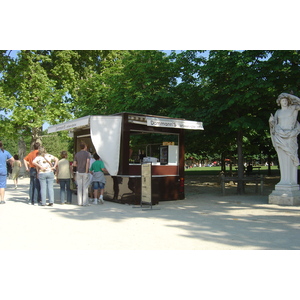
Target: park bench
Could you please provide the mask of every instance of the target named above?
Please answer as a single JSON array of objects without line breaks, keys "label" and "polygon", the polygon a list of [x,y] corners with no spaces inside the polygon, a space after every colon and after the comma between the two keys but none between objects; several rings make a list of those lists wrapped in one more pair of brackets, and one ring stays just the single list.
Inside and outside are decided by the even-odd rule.
[{"label": "park bench", "polygon": [[247,176],[241,177],[243,178],[239,178],[236,176],[225,176],[224,174],[220,174],[220,177],[222,194],[225,195],[225,183],[228,182],[232,182],[237,183],[241,181],[243,184],[243,189],[244,189],[247,182],[254,182],[256,185],[255,193],[259,193],[258,184],[260,184],[260,194],[262,194],[263,193],[264,177],[263,175]]}]

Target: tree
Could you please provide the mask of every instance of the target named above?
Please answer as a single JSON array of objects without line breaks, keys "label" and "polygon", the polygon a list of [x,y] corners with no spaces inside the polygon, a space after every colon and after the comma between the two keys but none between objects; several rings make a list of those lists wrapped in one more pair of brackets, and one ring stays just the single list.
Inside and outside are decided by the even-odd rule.
[{"label": "tree", "polygon": [[41,137],[43,145],[47,151],[49,153],[50,153],[60,159],[61,157],[60,155],[62,151],[67,151],[68,153],[68,159],[71,161],[73,158],[73,139],[69,137],[68,136],[67,132],[63,131],[57,133],[47,134],[47,132],[43,132],[43,134]]},{"label": "tree", "polygon": [[[74,116],[79,117],[98,114],[108,114],[116,112],[115,100],[111,94],[117,87],[113,85],[111,77],[118,75],[122,72],[123,66],[123,58],[129,51],[105,50],[107,51],[86,51],[87,53],[81,53],[85,51],[78,51],[79,57],[75,64],[72,61],[74,69],[80,71],[80,65],[85,72],[82,71],[77,74],[79,74],[76,86],[71,90],[70,94],[73,100],[73,110]],[[90,52],[90,59],[87,58]]]},{"label": "tree", "polygon": [[91,101],[86,101],[92,97],[87,98],[84,94],[80,99],[87,99],[79,103],[80,107],[84,106],[81,110],[86,112],[90,111],[103,114],[110,114],[124,111],[151,114],[158,114],[167,115],[170,113],[169,109],[173,100],[170,87],[176,83],[170,61],[164,52],[156,51],[148,51],[124,51],[118,54],[108,67],[104,68],[100,74],[95,74],[84,86],[85,90],[90,89],[95,92],[99,100]]},{"label": "tree", "polygon": [[17,58],[12,58],[7,51],[0,51],[0,111],[7,117],[3,117],[0,126],[7,135],[25,136],[30,134],[33,142],[38,138],[43,122],[54,124],[76,117],[92,114],[111,114],[124,111],[159,115],[203,121],[205,130],[200,132],[186,132],[186,151],[206,158],[212,153],[219,153],[224,158],[238,151],[239,159],[239,172],[241,177],[244,150],[248,154],[255,150],[270,155],[269,131],[267,122],[270,113],[276,109],[275,99],[282,92],[286,92],[298,94],[300,81],[299,60],[299,51],[200,51],[192,50],[173,52],[169,55],[161,51],[134,50],[128,51],[100,50],[86,51],[66,50],[29,50],[19,52]]},{"label": "tree", "polygon": [[121,103],[123,96],[126,104],[124,108],[127,110],[142,113],[170,116],[170,107],[174,101],[172,92],[172,88],[176,83],[172,66],[172,64],[166,54],[160,51],[133,51],[124,59],[124,75],[120,77],[120,83],[124,83],[127,90],[123,90],[122,94],[118,94],[118,102]]},{"label": "tree", "polygon": [[33,143],[38,140],[41,133],[41,129],[44,122],[54,123],[58,120],[64,120],[70,117],[68,109],[68,102],[64,99],[67,89],[63,87],[57,89],[55,80],[49,78],[47,71],[43,68],[42,64],[50,61],[49,56],[39,52],[26,50],[18,52],[18,57],[14,60],[10,60],[3,72],[3,76],[1,80],[1,87],[2,89],[1,100],[5,107],[4,111],[10,114],[10,133],[25,134],[31,133]]},{"label": "tree", "polygon": [[[224,146],[234,143],[234,138],[237,146],[238,160],[238,176],[240,180],[243,176],[243,139],[246,135],[250,140],[250,133],[254,131],[258,133],[263,131],[266,127],[266,112],[270,106],[270,97],[268,94],[268,84],[265,80],[265,75],[261,68],[261,62],[267,58],[267,51],[211,51],[207,60],[200,69],[201,87],[200,91],[201,95],[201,102],[204,109],[199,112],[202,118],[207,124],[205,128],[210,135],[218,138],[218,142],[222,142]],[[240,181],[238,185],[238,193],[242,193],[242,182]]]}]

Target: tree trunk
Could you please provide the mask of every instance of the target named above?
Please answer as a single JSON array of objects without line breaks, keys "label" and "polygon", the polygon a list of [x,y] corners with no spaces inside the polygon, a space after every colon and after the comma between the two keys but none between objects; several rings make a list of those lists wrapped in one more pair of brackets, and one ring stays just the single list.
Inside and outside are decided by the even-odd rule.
[{"label": "tree trunk", "polygon": [[42,127],[38,127],[40,128],[33,128],[32,131],[31,149],[33,149],[33,147],[34,143],[39,142],[42,146],[42,142],[40,138],[42,131]]},{"label": "tree trunk", "polygon": [[26,152],[26,144],[22,136],[19,137],[18,146],[18,153],[19,159],[21,163],[20,175],[23,176],[25,176],[26,173],[25,168],[23,161],[23,160],[27,153]]},{"label": "tree trunk", "polygon": [[20,161],[23,162],[23,160],[26,155],[26,144],[23,138],[23,136],[21,136],[19,137],[18,146],[18,153]]},{"label": "tree trunk", "polygon": [[226,170],[225,163],[225,159],[226,157],[224,152],[222,152],[221,155],[221,172],[224,172],[224,175]]},{"label": "tree trunk", "polygon": [[243,155],[242,149],[243,139],[243,133],[241,130],[237,132],[237,142],[238,160],[238,179],[239,179],[237,187],[237,193],[239,194],[243,194],[244,192],[244,188],[242,180],[243,176],[244,178],[244,174]]}]

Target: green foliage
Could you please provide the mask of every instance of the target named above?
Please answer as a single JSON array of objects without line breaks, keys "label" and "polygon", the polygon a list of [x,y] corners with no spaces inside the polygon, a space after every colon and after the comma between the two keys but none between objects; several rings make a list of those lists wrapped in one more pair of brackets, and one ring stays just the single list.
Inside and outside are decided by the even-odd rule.
[{"label": "green foliage", "polygon": [[[0,110],[2,114],[0,126],[4,138],[17,141],[19,136],[31,137],[33,141],[41,136],[41,127],[44,122],[54,124],[76,117],[100,114],[111,114],[124,111],[167,116],[202,121],[205,131],[185,131],[186,152],[200,159],[237,155],[237,132],[244,148],[244,155],[248,157],[252,155],[275,155],[269,136],[268,121],[269,115],[276,110],[275,98],[282,92],[294,93],[299,96],[300,84],[299,51],[288,50],[284,51],[215,51],[189,50],[178,52],[174,51],[169,55],[161,51],[129,50],[32,50],[20,51],[17,57],[11,57],[7,51],[0,50]],[[64,150],[68,145],[53,139],[42,137],[50,153]],[[143,142],[143,137],[135,137],[134,144]]]},{"label": "green foliage", "polygon": [[51,79],[47,71],[43,66],[51,61],[48,55],[44,55],[38,51],[27,51],[20,51],[17,58],[11,61],[6,65],[1,82],[2,91],[1,100],[5,105],[5,112],[10,114],[10,125],[12,130],[19,134],[22,132],[31,132],[33,140],[37,139],[37,135],[44,122],[52,123],[58,120],[64,120],[70,116],[67,105],[64,101],[63,97],[67,91],[65,88],[57,89],[55,80]]},{"label": "green foliage", "polygon": [[169,115],[169,106],[172,102],[172,95],[170,89],[175,82],[172,68],[170,67],[171,63],[164,53],[157,51],[128,51],[123,54],[122,60],[115,63],[111,70],[106,70],[103,74],[104,85],[106,90],[106,98],[107,102],[106,111],[109,114],[124,111],[151,114]]},{"label": "green foliage", "polygon": [[[53,56],[56,56],[56,72],[59,78],[61,73],[66,74],[62,83],[64,85],[68,87],[68,93],[72,100],[72,106],[71,111],[75,117],[80,117],[88,115],[109,114],[114,104],[109,102],[109,93],[111,89],[108,83],[108,78],[113,74],[117,73],[123,57],[128,51],[123,51],[107,50],[103,51],[99,50],[97,51],[68,51],[68,56],[64,57],[65,51],[58,51],[54,52]],[[63,56],[68,72],[62,70],[61,61]],[[68,73],[72,74],[71,81],[68,75]],[[57,56],[60,62],[58,65],[57,63]]]},{"label": "green foliage", "polygon": [[5,151],[6,150],[12,155],[18,154],[18,140],[16,139],[8,139],[4,136],[2,137],[0,137],[0,139],[3,143]]},{"label": "green foliage", "polygon": [[68,153],[68,158],[71,162],[73,159],[73,148],[69,146],[74,144],[73,143],[73,139],[69,137],[68,137],[66,132],[60,132],[58,133],[46,134],[42,136],[42,145],[46,148],[47,152],[55,156],[60,159],[62,155],[60,155],[62,151],[67,151]]}]

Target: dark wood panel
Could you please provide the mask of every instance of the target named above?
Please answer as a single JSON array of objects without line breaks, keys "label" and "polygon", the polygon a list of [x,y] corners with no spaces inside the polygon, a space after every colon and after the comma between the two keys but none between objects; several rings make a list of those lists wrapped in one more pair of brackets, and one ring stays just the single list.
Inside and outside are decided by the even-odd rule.
[{"label": "dark wood panel", "polygon": [[[152,175],[179,175],[179,167],[177,166],[172,166],[166,165],[160,166],[162,165],[156,166],[157,165],[152,165]],[[141,165],[129,165],[129,174],[127,175],[141,175]]]}]

